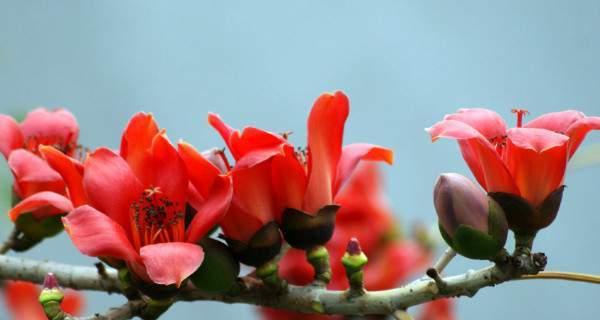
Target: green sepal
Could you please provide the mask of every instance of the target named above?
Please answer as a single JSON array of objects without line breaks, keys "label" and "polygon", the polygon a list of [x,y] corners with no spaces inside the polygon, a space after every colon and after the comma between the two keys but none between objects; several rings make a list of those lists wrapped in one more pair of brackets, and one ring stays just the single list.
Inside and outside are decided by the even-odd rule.
[{"label": "green sepal", "polygon": [[468,258],[486,260],[491,259],[497,255],[504,246],[504,242],[499,241],[487,234],[465,225],[460,224],[455,231],[452,239],[453,249],[457,251],[460,254]]},{"label": "green sepal", "polygon": [[227,246],[221,242],[208,238],[202,240],[201,245],[204,251],[204,259],[202,264],[196,272],[191,275],[190,279],[196,287],[204,291],[215,293],[228,293],[236,283],[240,270],[240,266],[238,261],[234,257]]},{"label": "green sepal", "polygon": [[32,213],[26,213],[20,215],[15,222],[16,227],[23,235],[19,241],[19,245],[15,246],[15,251],[22,251],[28,249],[43,239],[54,236],[63,230],[63,226],[60,215],[48,217],[40,220],[33,217]]},{"label": "green sepal", "polygon": [[57,288],[53,288],[51,289],[43,289],[40,294],[39,299],[40,303],[43,304],[53,301],[61,302],[63,300],[64,296],[63,292],[59,289]]},{"label": "green sepal", "polygon": [[367,264],[368,260],[367,256],[362,252],[360,254],[350,255],[352,254],[345,253],[343,257],[342,258],[342,263],[349,274],[352,274],[362,270],[363,267]]}]

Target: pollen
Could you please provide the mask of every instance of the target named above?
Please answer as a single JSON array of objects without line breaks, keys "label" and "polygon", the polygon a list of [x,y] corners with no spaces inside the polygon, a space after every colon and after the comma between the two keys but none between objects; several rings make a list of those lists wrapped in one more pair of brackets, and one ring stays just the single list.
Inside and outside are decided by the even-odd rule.
[{"label": "pollen", "polygon": [[171,200],[161,191],[159,187],[151,187],[143,191],[139,199],[131,204],[132,220],[132,226],[135,243],[141,247],[145,245],[159,243],[175,241],[180,241],[183,235],[184,219],[184,215],[183,206],[178,203]]}]

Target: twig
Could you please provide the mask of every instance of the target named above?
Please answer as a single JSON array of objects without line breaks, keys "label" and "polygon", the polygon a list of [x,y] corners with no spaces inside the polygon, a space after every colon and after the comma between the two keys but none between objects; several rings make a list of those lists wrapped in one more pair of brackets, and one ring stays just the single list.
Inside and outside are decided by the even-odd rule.
[{"label": "twig", "polygon": [[50,272],[55,274],[61,286],[81,290],[90,290],[110,292],[121,292],[117,275],[117,271],[113,269],[106,269],[106,276],[100,275],[95,267],[88,267],[74,266],[52,262],[43,261],[0,255],[0,279],[22,280],[42,284],[46,274]]},{"label": "twig", "polygon": [[68,317],[67,320],[123,320],[130,319],[141,314],[146,304],[144,301],[138,300],[134,300],[127,303],[121,306],[116,308],[112,308],[104,314],[96,314],[92,316],[82,317]]},{"label": "twig", "polygon": [[454,257],[456,256],[456,252],[451,248],[447,248],[438,260],[433,266],[433,268],[438,272],[436,273],[441,274],[443,271]]},{"label": "twig", "polygon": [[539,273],[535,275],[524,275],[513,280],[525,280],[546,279],[565,280],[570,281],[590,283],[596,284],[600,284],[600,276],[587,274],[577,273],[571,272],[549,271],[545,271]]}]

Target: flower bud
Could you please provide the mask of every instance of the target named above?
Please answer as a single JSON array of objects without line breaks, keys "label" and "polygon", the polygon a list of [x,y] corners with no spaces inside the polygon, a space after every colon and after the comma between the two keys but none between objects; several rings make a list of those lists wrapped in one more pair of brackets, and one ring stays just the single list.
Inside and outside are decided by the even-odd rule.
[{"label": "flower bud", "polygon": [[45,313],[49,319],[63,319],[65,315],[61,308],[61,305],[60,305],[64,298],[64,294],[58,284],[58,281],[53,273],[47,273],[44,279],[43,288],[39,296],[39,301],[43,308]]},{"label": "flower bud", "polygon": [[235,286],[240,269],[239,263],[233,256],[228,247],[223,243],[211,238],[206,238],[201,241],[201,245],[204,251],[204,259],[200,267],[190,278],[196,287],[205,291],[213,293],[228,293]]},{"label": "flower bud", "polygon": [[438,215],[440,231],[445,241],[456,251],[463,256],[474,259],[492,259],[503,249],[507,237],[508,227],[505,215],[502,209],[494,200],[490,198],[469,179],[461,175],[453,173],[446,173],[439,177],[434,190],[434,204]]}]

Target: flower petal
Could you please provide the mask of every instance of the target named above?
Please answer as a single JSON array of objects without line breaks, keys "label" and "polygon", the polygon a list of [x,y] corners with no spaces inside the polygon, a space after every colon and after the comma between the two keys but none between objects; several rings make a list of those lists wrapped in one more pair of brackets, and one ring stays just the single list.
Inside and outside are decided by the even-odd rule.
[{"label": "flower petal", "polygon": [[472,127],[462,122],[454,120],[444,120],[425,130],[431,135],[432,142],[440,138],[449,138],[458,140],[462,155],[473,174],[482,187],[489,192],[504,192],[518,194],[518,190],[509,171],[492,145],[481,133]]},{"label": "flower petal", "polygon": [[74,206],[77,207],[87,203],[87,199],[83,187],[83,165],[78,161],[66,155],[53,147],[41,145],[39,149],[41,155],[45,159],[49,166],[60,174],[64,180],[67,186],[69,197],[73,203]]},{"label": "flower petal", "polygon": [[139,112],[132,117],[126,127],[122,135],[120,150],[120,154],[127,162],[137,176],[141,176],[141,174],[146,168],[146,162],[150,156],[150,148],[156,134],[158,134],[159,130],[152,114],[150,114]]},{"label": "flower petal", "polygon": [[4,294],[7,308],[11,316],[12,314],[12,319],[23,320],[43,320],[47,318],[43,309],[39,301],[39,296],[40,290],[35,284],[22,281],[6,281],[4,285]]},{"label": "flower petal", "polygon": [[275,215],[276,221],[281,222],[281,216],[285,208],[302,208],[302,206],[307,184],[307,178],[306,171],[303,165],[294,153],[293,147],[288,146],[285,155],[272,157],[272,174],[273,194],[276,205],[275,210]]},{"label": "flower petal", "polygon": [[230,205],[233,194],[233,189],[231,179],[229,176],[218,176],[214,183],[206,200],[200,207],[195,208],[197,211],[186,232],[186,241],[194,243],[200,240],[204,235],[221,221],[227,212]]},{"label": "flower petal", "polygon": [[194,272],[195,272],[202,263],[204,257],[204,253],[202,248],[196,244],[180,242],[169,242],[144,246],[140,250],[140,254],[148,275],[153,282],[157,284],[166,285],[176,284],[177,287]]},{"label": "flower petal", "polygon": [[123,227],[111,219],[103,213],[88,205],[84,205],[74,210],[62,219],[66,231],[79,251],[86,255],[94,257],[109,257],[127,261],[139,261],[139,256],[131,244]]},{"label": "flower petal", "polygon": [[520,191],[520,195],[534,206],[538,205],[553,191],[563,184],[568,158],[568,137],[545,129],[527,128],[514,128],[509,130],[506,151],[507,165]]},{"label": "flower petal", "polygon": [[23,146],[24,142],[23,134],[22,133],[17,122],[11,117],[0,113],[0,152],[5,156],[3,157],[8,158],[11,151],[15,149]]},{"label": "flower petal", "polygon": [[36,151],[38,146],[35,143],[47,144],[60,146],[62,150],[66,151],[71,155],[75,148],[79,134],[79,126],[74,116],[67,110],[60,108],[52,110],[48,110],[44,108],[37,108],[27,114],[20,126],[25,140],[32,139]]},{"label": "flower petal", "polygon": [[444,116],[444,120],[453,120],[463,122],[481,133],[485,138],[490,139],[504,136],[507,130],[505,121],[495,112],[491,110],[480,108],[472,108],[468,109],[459,109],[457,113]]},{"label": "flower petal", "polygon": [[71,315],[76,316],[81,315],[83,311],[85,303],[84,295],[81,293],[74,290],[67,289],[64,293],[64,298],[61,304],[61,307],[63,311]]},{"label": "flower petal", "polygon": [[264,223],[274,220],[274,203],[272,195],[271,180],[271,162],[265,162],[250,168],[235,171],[231,174],[233,182],[234,200],[243,210]]},{"label": "flower petal", "polygon": [[248,242],[255,234],[258,230],[264,226],[267,222],[262,221],[253,214],[244,210],[234,201],[230,206],[227,212],[220,223],[221,228],[225,236],[232,239],[244,242]]},{"label": "flower petal", "polygon": [[129,166],[125,160],[107,148],[100,148],[90,154],[84,165],[84,169],[83,184],[90,204],[108,216],[119,224],[126,230],[131,229],[129,213],[131,204],[139,198],[143,192],[143,187],[134,175]]},{"label": "flower petal", "polygon": [[184,205],[189,182],[185,165],[174,146],[170,142],[165,134],[161,133],[156,135],[153,140],[151,148],[151,166],[145,169],[138,177],[146,187],[151,186],[159,187],[161,191],[167,195],[172,200]]},{"label": "flower petal", "polygon": [[333,94],[329,93],[321,95],[315,102],[308,119],[308,146],[309,150],[308,173],[308,184],[304,202],[304,211],[311,212],[315,212],[324,205],[331,204],[333,199],[333,192],[338,163],[342,153],[342,145],[344,126],[349,113],[349,99],[341,92],[339,91]]},{"label": "flower petal", "polygon": [[242,132],[235,130],[223,122],[221,118],[215,114],[209,114],[209,122],[220,134],[225,141],[232,155],[237,162],[236,167],[241,168],[245,168],[253,166],[268,159],[275,154],[282,152],[282,148],[287,142],[282,136],[260,129],[252,127],[245,127]]},{"label": "flower petal", "polygon": [[12,221],[16,221],[21,214],[31,212],[36,219],[40,220],[55,215],[68,213],[74,209],[70,199],[67,198],[60,194],[47,191],[42,192],[36,193],[24,199],[11,209],[8,214]]},{"label": "flower petal", "polygon": [[64,193],[65,187],[62,177],[40,158],[34,154],[23,149],[18,149],[10,153],[8,160],[8,164],[16,180],[16,190],[19,196],[23,198],[41,191],[52,191],[58,193]]},{"label": "flower petal", "polygon": [[338,165],[334,190],[334,197],[351,175],[354,170],[361,160],[380,161],[384,161],[391,165],[393,162],[393,150],[370,144],[362,143],[357,143],[355,144],[351,144],[343,147],[341,157]]},{"label": "flower petal", "polygon": [[208,197],[209,192],[215,180],[221,172],[214,164],[209,161],[191,145],[185,142],[178,142],[178,152],[186,167],[190,182],[191,182],[204,198]]},{"label": "flower petal", "polygon": [[600,130],[600,117],[587,117],[580,120],[570,126],[566,133],[570,138],[569,145],[569,158],[571,158],[577,150],[580,145],[583,141],[588,132],[592,130]]}]

